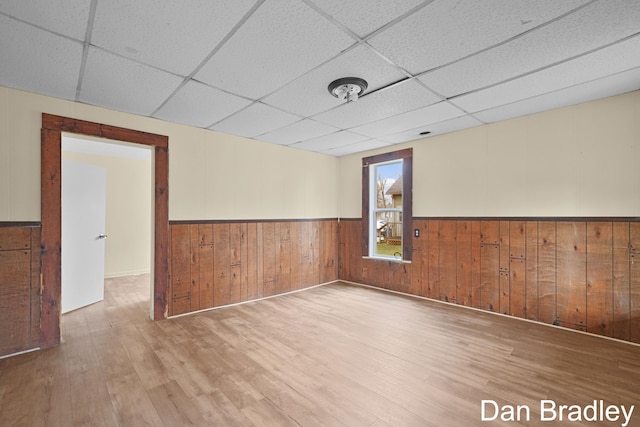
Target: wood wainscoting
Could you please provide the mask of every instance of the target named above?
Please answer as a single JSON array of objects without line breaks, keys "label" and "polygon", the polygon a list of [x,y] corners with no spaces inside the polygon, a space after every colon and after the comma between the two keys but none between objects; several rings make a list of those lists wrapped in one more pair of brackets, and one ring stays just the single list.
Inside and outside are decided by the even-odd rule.
[{"label": "wood wainscoting", "polygon": [[25,351],[39,347],[40,341],[40,224],[32,224],[0,223],[0,356]]},{"label": "wood wainscoting", "polygon": [[640,223],[637,219],[621,218],[483,219],[450,219],[413,218],[413,229],[420,229],[420,238],[412,237],[413,259],[411,264],[363,258],[359,251],[361,243],[361,219],[340,219],[339,274],[340,279],[509,315],[633,342],[640,343]]},{"label": "wood wainscoting", "polygon": [[338,223],[336,219],[316,220],[239,221],[178,221],[170,223],[170,270],[169,315],[175,315],[262,298],[337,280],[338,276]]}]

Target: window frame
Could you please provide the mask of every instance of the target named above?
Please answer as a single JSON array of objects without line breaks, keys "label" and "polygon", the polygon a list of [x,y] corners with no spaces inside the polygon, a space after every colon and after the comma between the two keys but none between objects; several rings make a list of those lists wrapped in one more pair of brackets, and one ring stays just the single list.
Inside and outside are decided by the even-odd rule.
[{"label": "window frame", "polygon": [[371,187],[370,174],[371,166],[376,164],[385,163],[398,160],[402,160],[403,193],[402,212],[402,254],[401,261],[411,261],[412,257],[412,158],[413,152],[412,148],[407,148],[402,150],[366,157],[362,159],[362,239],[361,244],[363,257],[372,258],[390,261],[395,261],[396,258],[380,256],[372,256],[370,249],[372,232],[371,227]]}]

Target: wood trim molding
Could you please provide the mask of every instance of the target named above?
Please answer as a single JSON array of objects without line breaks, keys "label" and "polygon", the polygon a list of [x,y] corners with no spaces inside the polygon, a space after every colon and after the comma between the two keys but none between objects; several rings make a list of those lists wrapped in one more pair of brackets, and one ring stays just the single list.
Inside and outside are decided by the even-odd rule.
[{"label": "wood trim molding", "polygon": [[295,222],[326,221],[338,221],[338,217],[334,218],[308,218],[278,219],[239,219],[227,220],[223,219],[211,220],[173,220],[169,221],[169,225],[192,224],[234,224],[257,223],[282,223],[286,222],[291,223]]},{"label": "wood trim molding", "polygon": [[413,230],[412,215],[412,207],[413,203],[412,198],[413,190],[412,192],[413,173],[412,150],[409,154],[403,157],[403,227],[402,246],[403,260],[407,261],[411,261],[413,252],[412,247]]},{"label": "wood trim molding", "polygon": [[478,217],[413,217],[413,220],[443,220],[466,221],[472,221],[476,220],[483,221],[517,221],[560,222],[564,221],[571,222],[640,222],[640,217],[591,217],[587,216],[577,217],[538,217],[534,216],[530,217],[502,217],[498,216],[492,217],[476,216]]},{"label": "wood trim molding", "polygon": [[155,150],[154,173],[155,178],[154,205],[155,210],[153,296],[154,294],[154,320],[159,320],[167,317],[168,264],[169,254],[168,187],[168,137],[134,130],[43,113],[41,135],[41,194],[42,296],[41,345],[42,349],[60,344],[61,263],[61,193],[62,189],[61,158],[62,132],[67,132],[151,146]]},{"label": "wood trim molding", "polygon": [[411,261],[412,257],[412,237],[413,233],[412,226],[412,160],[413,151],[412,148],[400,150],[362,158],[362,217],[361,250],[362,256],[369,256],[369,174],[369,165],[384,162],[403,159],[403,233],[402,240],[403,260]]},{"label": "wood trim molding", "polygon": [[16,222],[4,221],[0,221],[0,227],[38,227],[41,225],[40,222],[22,221]]},{"label": "wood trim molding", "polygon": [[[640,217],[412,217],[413,221],[436,220],[471,221],[519,221],[558,222],[560,221],[575,222],[640,222]],[[337,219],[340,221],[362,221],[362,217],[342,217]]]}]

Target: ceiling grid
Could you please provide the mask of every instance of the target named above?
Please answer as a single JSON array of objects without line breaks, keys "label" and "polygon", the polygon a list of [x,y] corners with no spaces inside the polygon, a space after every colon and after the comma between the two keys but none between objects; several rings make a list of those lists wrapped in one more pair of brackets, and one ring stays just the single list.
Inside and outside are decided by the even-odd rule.
[{"label": "ceiling grid", "polygon": [[[424,138],[467,128],[640,89],[640,2],[634,0],[409,0],[195,0],[186,4],[158,0],[32,0],[0,0],[0,85],[131,113],[337,157]],[[357,101],[346,102],[330,95],[328,84],[343,77],[359,77],[369,84]]]}]

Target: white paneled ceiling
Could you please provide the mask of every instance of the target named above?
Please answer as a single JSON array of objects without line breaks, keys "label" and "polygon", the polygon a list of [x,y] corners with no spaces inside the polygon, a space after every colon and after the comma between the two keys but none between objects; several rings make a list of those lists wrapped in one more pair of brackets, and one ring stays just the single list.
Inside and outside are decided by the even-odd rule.
[{"label": "white paneled ceiling", "polygon": [[[462,129],[640,89],[640,0],[259,0],[194,0],[187,3],[158,0],[0,0],[0,85],[241,136],[335,156],[341,156],[418,139]],[[358,101],[346,103],[331,96],[326,88],[334,79],[351,76],[363,78],[370,84]]]}]

